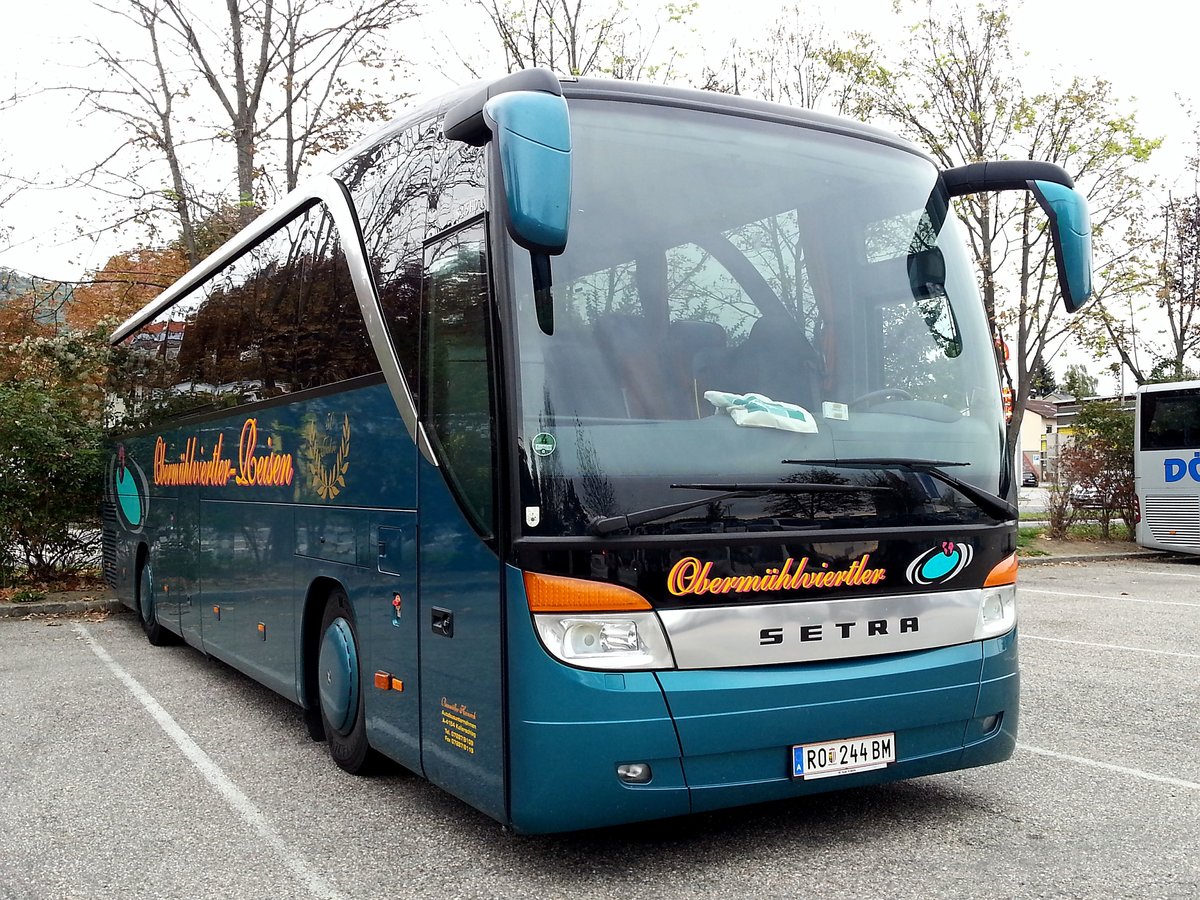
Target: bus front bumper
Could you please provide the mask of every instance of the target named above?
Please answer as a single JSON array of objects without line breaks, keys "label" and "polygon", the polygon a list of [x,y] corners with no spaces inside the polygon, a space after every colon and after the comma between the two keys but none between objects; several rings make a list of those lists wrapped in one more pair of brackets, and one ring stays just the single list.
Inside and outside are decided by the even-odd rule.
[{"label": "bus front bumper", "polygon": [[[998,639],[877,658],[740,669],[607,673],[570,669],[550,659],[535,642],[510,658],[510,820],[515,830],[534,833],[589,828],[775,800],[938,773],[1002,761],[1012,756],[1017,734],[1019,681],[1016,630]],[[811,780],[792,778],[792,746],[882,733],[895,734],[896,761],[882,769]],[[648,763],[653,776],[646,784],[627,784],[617,778],[618,765]]]}]

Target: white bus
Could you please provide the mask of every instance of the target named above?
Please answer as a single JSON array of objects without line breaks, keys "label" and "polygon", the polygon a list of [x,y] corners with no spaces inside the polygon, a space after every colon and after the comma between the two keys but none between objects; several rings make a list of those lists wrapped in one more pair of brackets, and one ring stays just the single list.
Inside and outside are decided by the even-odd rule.
[{"label": "white bus", "polygon": [[1134,464],[1137,518],[1136,541],[1142,547],[1188,553],[1200,553],[1200,380],[1144,385],[1137,391]]}]

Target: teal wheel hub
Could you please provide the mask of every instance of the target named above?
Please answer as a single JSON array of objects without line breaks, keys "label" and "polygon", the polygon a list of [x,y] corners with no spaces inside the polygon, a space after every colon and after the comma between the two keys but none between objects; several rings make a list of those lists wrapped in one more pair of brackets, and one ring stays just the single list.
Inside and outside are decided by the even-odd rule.
[{"label": "teal wheel hub", "polygon": [[142,569],[139,585],[139,595],[138,599],[142,620],[151,624],[154,620],[153,578],[150,566],[146,564]]},{"label": "teal wheel hub", "polygon": [[348,622],[340,617],[330,623],[323,635],[319,655],[319,691],[322,708],[328,721],[338,732],[347,733],[353,724],[358,709],[359,679],[357,652],[353,632]]}]

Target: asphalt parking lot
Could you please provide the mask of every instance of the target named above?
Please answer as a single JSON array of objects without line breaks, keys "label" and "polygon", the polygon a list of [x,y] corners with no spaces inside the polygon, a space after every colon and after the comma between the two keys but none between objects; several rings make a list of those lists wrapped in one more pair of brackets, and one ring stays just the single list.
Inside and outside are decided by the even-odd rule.
[{"label": "asphalt parking lot", "polygon": [[88,619],[0,620],[0,897],[586,897],[590,898],[779,897],[1200,897],[1200,564],[1140,560],[1031,567],[1022,572],[1020,599],[1023,707],[1019,751],[1007,764],[796,801],[574,835],[521,839],[425,782],[396,770],[368,780],[345,776],[306,735],[297,710],[281,698],[189,648],[150,648],[130,614]]}]

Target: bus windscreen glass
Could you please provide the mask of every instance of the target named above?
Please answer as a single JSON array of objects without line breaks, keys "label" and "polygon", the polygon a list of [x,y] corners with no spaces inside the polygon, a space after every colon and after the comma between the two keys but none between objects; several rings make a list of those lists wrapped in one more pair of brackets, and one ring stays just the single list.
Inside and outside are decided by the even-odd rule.
[{"label": "bus windscreen glass", "polygon": [[[554,328],[546,335],[535,314],[528,253],[512,247],[519,365],[519,432],[523,519],[530,533],[587,534],[597,520],[695,501],[695,505],[638,525],[646,533],[993,522],[979,505],[940,479],[884,466],[835,467],[828,461],[937,459],[957,478],[995,495],[1007,491],[996,361],[964,239],[932,162],[914,153],[859,137],[736,116],[607,101],[575,101],[570,105],[574,151],[571,235],[565,253],[553,258]],[[726,497],[722,487],[754,485],[754,489]]]}]

